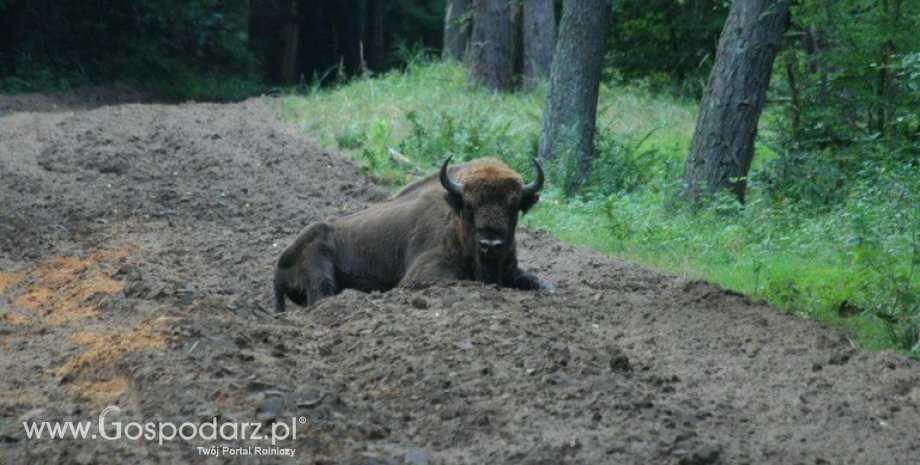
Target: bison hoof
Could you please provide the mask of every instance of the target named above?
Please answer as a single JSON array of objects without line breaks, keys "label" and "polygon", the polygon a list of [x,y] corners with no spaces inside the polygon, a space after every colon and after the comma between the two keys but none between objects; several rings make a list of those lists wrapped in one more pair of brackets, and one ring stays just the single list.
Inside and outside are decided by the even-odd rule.
[{"label": "bison hoof", "polygon": [[550,282],[546,281],[541,281],[538,291],[539,293],[547,295],[552,295],[556,294],[556,289],[554,284]]}]

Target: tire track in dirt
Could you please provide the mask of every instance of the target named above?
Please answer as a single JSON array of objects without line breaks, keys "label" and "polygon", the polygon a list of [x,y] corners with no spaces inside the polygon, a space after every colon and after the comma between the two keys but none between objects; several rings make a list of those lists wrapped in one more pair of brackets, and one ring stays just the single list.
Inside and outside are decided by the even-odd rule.
[{"label": "tire track in dirt", "polygon": [[[308,222],[359,209],[385,195],[344,159],[324,152],[273,117],[276,101],[253,100],[233,105],[127,105],[53,114],[19,113],[0,118],[0,342],[0,453],[11,463],[182,463],[201,460],[194,446],[214,444],[201,440],[160,445],[143,441],[37,440],[25,439],[19,419],[90,421],[106,405],[122,406],[121,418],[133,421],[271,421],[304,416],[294,447],[304,463],[402,463],[409,452],[419,453],[432,463],[909,463],[920,454],[920,371],[917,363],[891,353],[871,353],[853,348],[842,334],[706,284],[663,275],[556,241],[543,232],[520,232],[522,266],[558,283],[558,295],[545,296],[469,283],[438,283],[422,289],[366,294],[347,292],[311,308],[270,315],[270,278],[275,255]],[[258,462],[290,462],[271,456]]]}]

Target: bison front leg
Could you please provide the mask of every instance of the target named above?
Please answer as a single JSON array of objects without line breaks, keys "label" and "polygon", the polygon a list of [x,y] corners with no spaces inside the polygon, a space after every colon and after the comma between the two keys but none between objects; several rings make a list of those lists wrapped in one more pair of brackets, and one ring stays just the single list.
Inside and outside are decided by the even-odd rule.
[{"label": "bison front leg", "polygon": [[539,279],[536,275],[519,269],[517,269],[512,273],[510,287],[511,287],[521,290],[536,290],[545,294],[556,294],[556,289],[553,283]]}]

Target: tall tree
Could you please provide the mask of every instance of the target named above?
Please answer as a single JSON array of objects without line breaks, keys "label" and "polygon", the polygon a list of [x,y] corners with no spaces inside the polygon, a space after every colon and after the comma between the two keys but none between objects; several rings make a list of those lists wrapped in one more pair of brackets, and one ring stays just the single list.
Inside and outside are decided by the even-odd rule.
[{"label": "tall tree", "polygon": [[362,34],[361,21],[364,15],[363,9],[364,3],[359,0],[337,0],[333,4],[338,6],[338,35],[340,62],[344,68],[340,70],[347,76],[358,74],[364,65],[362,61]]},{"label": "tall tree", "polygon": [[541,80],[548,79],[550,74],[555,44],[555,12],[553,0],[528,0],[523,3],[523,29],[524,65],[523,85],[526,90],[533,90]]},{"label": "tall tree", "polygon": [[510,6],[508,0],[475,0],[471,49],[471,77],[473,81],[493,90],[510,90],[512,83],[511,75],[512,71],[513,50]]},{"label": "tall tree", "polygon": [[389,0],[372,0],[367,3],[366,38],[364,49],[365,58],[370,69],[377,71],[383,71],[387,65],[386,29],[388,14]]},{"label": "tall tree", "polygon": [[299,0],[289,0],[288,5],[288,14],[284,36],[284,48],[280,79],[285,83],[292,83],[296,73],[299,55],[298,51],[300,28]]},{"label": "tall tree", "polygon": [[463,60],[469,44],[471,31],[470,22],[470,8],[471,0],[447,0],[444,28],[444,39],[443,58],[448,59]]},{"label": "tall tree", "polygon": [[684,172],[684,192],[691,201],[698,202],[707,194],[712,194],[722,189],[730,190],[742,204],[745,198],[746,180],[754,153],[754,145],[758,123],[764,105],[774,60],[780,47],[782,36],[787,22],[788,4],[786,0],[736,0],[732,6],[720,39],[715,62],[700,105],[700,109]]},{"label": "tall tree", "polygon": [[567,177],[565,189],[568,194],[574,194],[586,181],[592,164],[598,96],[610,11],[609,0],[567,0],[563,5],[559,36],[551,69],[549,96],[544,107],[539,145],[539,159],[546,161],[553,161],[560,152],[566,152],[575,160],[575,172]]},{"label": "tall tree", "polygon": [[523,24],[523,7],[522,3],[511,1],[510,14],[512,41],[512,66],[511,71],[512,87],[518,87],[520,79],[523,74],[524,68],[524,47]]}]

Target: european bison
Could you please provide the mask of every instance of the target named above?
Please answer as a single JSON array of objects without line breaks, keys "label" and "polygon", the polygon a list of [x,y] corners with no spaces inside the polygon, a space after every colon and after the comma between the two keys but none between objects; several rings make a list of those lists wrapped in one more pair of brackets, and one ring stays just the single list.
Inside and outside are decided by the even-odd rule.
[{"label": "european bison", "polygon": [[534,182],[524,185],[521,176],[497,159],[485,158],[451,167],[447,158],[439,171],[409,185],[388,200],[347,216],[310,224],[279,256],[274,277],[275,311],[285,311],[285,295],[298,305],[308,306],[345,288],[369,292],[442,279],[474,280],[514,288],[555,293],[554,285],[518,268],[514,235],[519,215],[527,212],[538,200],[544,181],[544,173],[539,163],[534,159],[537,177]]}]

